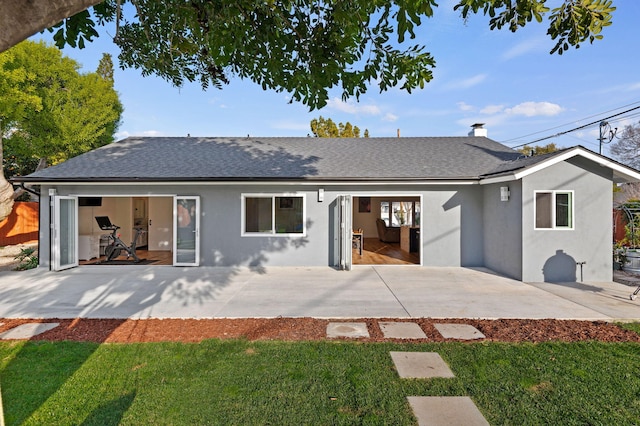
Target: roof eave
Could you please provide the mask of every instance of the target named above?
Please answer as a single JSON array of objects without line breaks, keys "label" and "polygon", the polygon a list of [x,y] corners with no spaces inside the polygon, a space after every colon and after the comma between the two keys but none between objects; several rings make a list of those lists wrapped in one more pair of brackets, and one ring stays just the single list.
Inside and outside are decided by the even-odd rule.
[{"label": "roof eave", "polygon": [[517,168],[511,171],[489,176],[490,175],[482,176],[480,182],[481,185],[517,180],[574,157],[580,156],[596,163],[602,167],[608,168],[612,170],[614,178],[614,183],[636,182],[640,181],[640,172],[601,155],[593,152],[581,146],[577,146],[550,157],[533,165],[527,167]]},{"label": "roof eave", "polygon": [[179,183],[288,183],[292,184],[333,183],[419,183],[427,184],[432,183],[454,183],[477,184],[480,178],[476,176],[468,177],[423,177],[419,178],[413,177],[388,177],[384,178],[342,177],[304,177],[300,178],[262,177],[222,178],[205,177],[195,178],[176,177],[170,178],[130,178],[125,177],[109,178],[105,177],[91,178],[57,178],[17,177],[9,180],[13,183],[20,183],[36,185],[75,184],[156,184]]}]

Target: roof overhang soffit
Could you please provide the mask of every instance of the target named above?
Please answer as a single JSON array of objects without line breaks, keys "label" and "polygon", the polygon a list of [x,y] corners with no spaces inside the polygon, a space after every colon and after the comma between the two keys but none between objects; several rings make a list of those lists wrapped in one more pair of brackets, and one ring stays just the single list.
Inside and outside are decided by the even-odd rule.
[{"label": "roof overhang soffit", "polygon": [[580,147],[576,147],[532,166],[521,169],[515,170],[511,173],[503,174],[496,176],[489,176],[480,180],[480,184],[483,185],[519,180],[527,176],[574,157],[579,156],[594,162],[602,167],[608,168],[612,170],[614,178],[614,183],[640,182],[640,172],[611,160],[603,156],[599,155]]}]

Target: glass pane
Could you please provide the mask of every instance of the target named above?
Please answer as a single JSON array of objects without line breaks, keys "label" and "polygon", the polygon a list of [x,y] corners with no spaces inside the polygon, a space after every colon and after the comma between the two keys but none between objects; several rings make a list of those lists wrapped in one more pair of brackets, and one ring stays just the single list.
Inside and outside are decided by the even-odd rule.
[{"label": "glass pane", "polygon": [[397,227],[407,224],[408,215],[406,206],[411,203],[403,202],[392,202],[392,212],[393,212],[391,220],[392,222],[392,226]]},{"label": "glass pane", "polygon": [[552,226],[551,206],[552,202],[552,193],[536,193],[536,213],[535,224],[536,228],[551,228]]},{"label": "glass pane", "polygon": [[404,223],[408,225],[413,225],[413,202],[401,202],[401,211],[404,211],[405,221]]},{"label": "glass pane", "polygon": [[390,215],[390,211],[389,202],[383,201],[380,204],[380,220],[381,218],[385,222],[386,226],[390,226],[389,219]]},{"label": "glass pane", "polygon": [[303,233],[303,197],[275,197],[276,208],[275,209],[275,232],[278,233],[288,234],[293,233]]},{"label": "glass pane", "polygon": [[272,232],[272,198],[248,197],[245,200],[245,232],[250,233],[257,233]]},{"label": "glass pane", "polygon": [[556,227],[572,227],[571,197],[571,193],[556,193]]},{"label": "glass pane", "polygon": [[61,266],[74,264],[76,251],[75,240],[75,200],[69,199],[60,199],[59,218],[59,230],[60,240],[59,255],[60,253],[59,263]]},{"label": "glass pane", "polygon": [[414,225],[416,226],[420,226],[421,212],[421,207],[420,202],[416,202],[414,203],[415,217],[415,221]]},{"label": "glass pane", "polygon": [[177,200],[177,239],[176,246],[177,254],[176,259],[178,263],[194,263],[196,260],[196,232],[197,210],[196,199],[185,199]]}]

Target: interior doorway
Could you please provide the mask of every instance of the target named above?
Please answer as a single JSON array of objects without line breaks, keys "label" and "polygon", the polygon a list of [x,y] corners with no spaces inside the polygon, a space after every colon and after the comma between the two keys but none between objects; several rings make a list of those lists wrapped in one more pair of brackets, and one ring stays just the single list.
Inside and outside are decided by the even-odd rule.
[{"label": "interior doorway", "polygon": [[421,265],[421,197],[417,195],[397,195],[377,196],[353,196],[352,211],[352,226],[354,233],[352,252],[352,265],[385,265],[389,264],[404,265]]}]

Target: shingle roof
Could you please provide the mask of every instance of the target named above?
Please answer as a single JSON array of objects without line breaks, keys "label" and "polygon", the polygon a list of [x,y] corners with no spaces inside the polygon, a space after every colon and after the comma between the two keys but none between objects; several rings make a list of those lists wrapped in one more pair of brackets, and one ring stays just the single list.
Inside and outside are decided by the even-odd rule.
[{"label": "shingle roof", "polygon": [[558,155],[573,148],[565,148],[549,153],[530,156],[526,156],[522,154],[514,160],[504,162],[493,169],[483,174],[483,177],[509,174],[515,171],[536,165],[550,158]]},{"label": "shingle roof", "polygon": [[521,155],[501,144],[484,137],[355,138],[351,139],[297,138],[261,138],[137,137],[129,137],[19,179],[24,181],[145,180],[186,181],[192,180],[331,179],[349,180],[398,179],[459,179],[476,178]]}]

